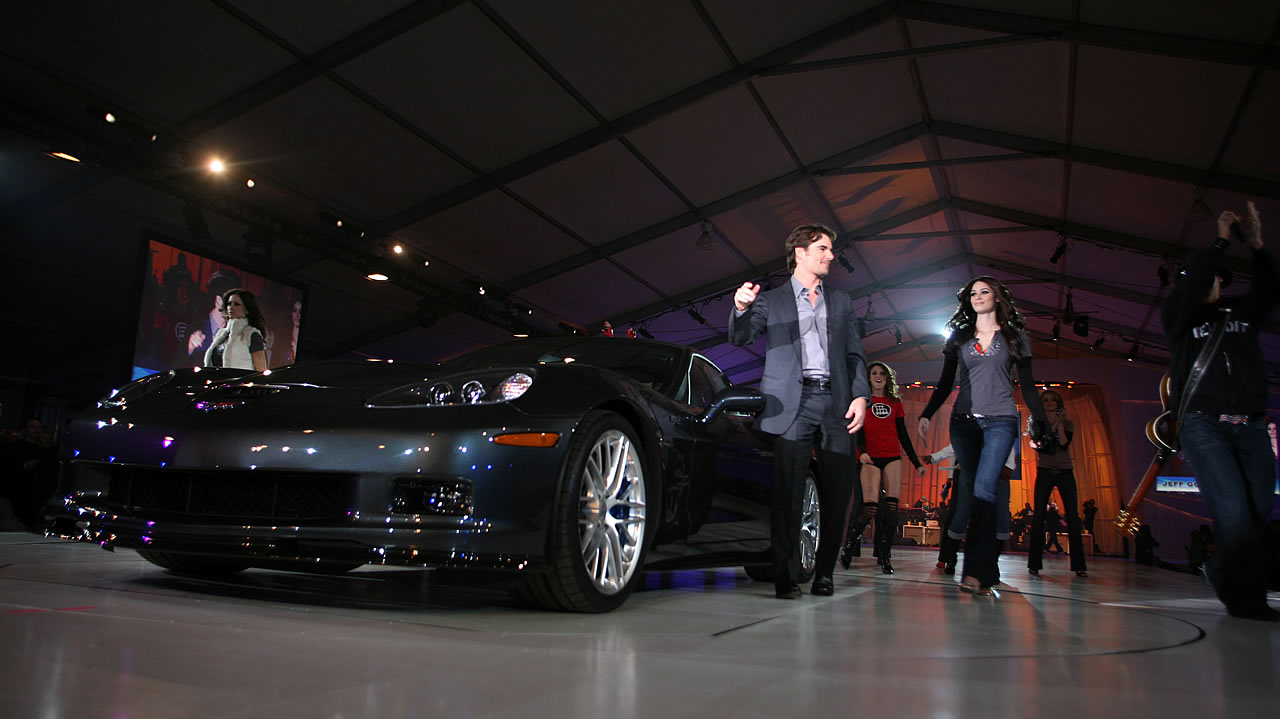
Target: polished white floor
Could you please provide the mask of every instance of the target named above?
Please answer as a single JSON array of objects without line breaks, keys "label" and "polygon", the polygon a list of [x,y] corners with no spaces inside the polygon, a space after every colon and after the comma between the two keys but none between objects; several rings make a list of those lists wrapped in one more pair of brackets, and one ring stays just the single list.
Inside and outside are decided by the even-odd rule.
[{"label": "polished white floor", "polygon": [[0,717],[7,719],[354,717],[767,717],[903,719],[918,717],[1275,717],[1280,676],[1280,625],[1229,618],[1197,577],[1106,559],[1094,560],[1087,579],[1076,578],[1059,557],[1052,557],[1040,579],[1027,575],[1024,554],[1001,558],[1006,581],[999,601],[969,597],[936,569],[931,550],[897,548],[895,576],[882,575],[869,557],[837,576],[835,597],[776,601],[771,586],[751,582],[740,569],[652,575],[621,610],[602,616],[529,611],[508,598],[504,581],[467,585],[429,571],[365,568],[340,578],[253,570],[228,581],[197,581],[174,576],[141,560],[136,554],[11,532],[0,534]]}]

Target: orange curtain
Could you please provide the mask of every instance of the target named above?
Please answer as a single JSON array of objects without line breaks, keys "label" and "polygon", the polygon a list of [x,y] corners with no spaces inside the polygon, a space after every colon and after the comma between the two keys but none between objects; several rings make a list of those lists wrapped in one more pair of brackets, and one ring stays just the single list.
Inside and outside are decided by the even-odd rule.
[{"label": "orange curtain", "polygon": [[[1112,445],[1101,387],[1093,385],[1072,385],[1053,388],[1064,397],[1067,416],[1074,424],[1074,435],[1069,450],[1077,483],[1079,504],[1090,498],[1095,500],[1099,510],[1094,522],[1095,542],[1104,553],[1121,552],[1121,539],[1112,522],[1122,505],[1118,466]],[[917,453],[921,455],[939,450],[949,443],[949,419],[956,395],[954,391],[940,410],[935,414],[925,441],[921,442],[916,435],[916,425],[932,391],[926,388],[905,387],[902,392],[908,427]],[[936,506],[942,485],[946,480],[946,473],[926,464],[927,471],[922,477],[906,468],[900,494],[904,507],[923,496]],[[1010,511],[1015,513],[1033,500],[1036,474],[1036,455],[1029,445],[1029,440],[1024,434],[1022,440],[1022,458],[1020,475],[1015,475],[1011,484]],[[1024,422],[1029,413],[1019,395],[1014,393]],[[1051,500],[1063,506],[1062,500],[1055,489]]]}]

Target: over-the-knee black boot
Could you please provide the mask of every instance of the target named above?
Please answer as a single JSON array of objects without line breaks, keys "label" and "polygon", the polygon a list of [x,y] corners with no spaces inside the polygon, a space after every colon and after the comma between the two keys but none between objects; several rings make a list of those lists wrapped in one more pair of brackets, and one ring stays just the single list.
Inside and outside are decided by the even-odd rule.
[{"label": "over-the-knee black boot", "polygon": [[861,537],[867,526],[877,514],[878,502],[864,502],[862,511],[851,520],[847,533],[845,542],[840,555],[839,560],[843,568],[847,570],[851,565],[852,557],[861,556]]},{"label": "over-the-knee black boot", "polygon": [[877,533],[878,543],[880,547],[879,560],[883,573],[892,575],[894,571],[891,562],[891,549],[897,527],[896,517],[898,506],[898,497],[884,497],[884,510],[880,515],[878,522],[880,528]]}]

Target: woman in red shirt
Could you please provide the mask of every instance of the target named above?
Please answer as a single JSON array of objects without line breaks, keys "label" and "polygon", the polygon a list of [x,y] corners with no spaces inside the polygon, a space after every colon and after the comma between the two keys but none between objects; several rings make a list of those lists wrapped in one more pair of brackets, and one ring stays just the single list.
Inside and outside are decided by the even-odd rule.
[{"label": "woman in red shirt", "polygon": [[[871,390],[871,398],[864,427],[855,437],[862,466],[860,472],[863,495],[863,509],[850,524],[844,548],[840,558],[843,566],[848,570],[855,552],[860,545],[862,533],[870,522],[878,517],[874,552],[884,573],[890,575],[894,572],[890,559],[890,549],[897,524],[896,519],[901,485],[903,448],[919,473],[923,474],[923,467],[914,449],[905,424],[905,416],[894,371],[883,362],[873,362],[868,367]],[[885,494],[883,504],[879,500],[882,487]]]}]

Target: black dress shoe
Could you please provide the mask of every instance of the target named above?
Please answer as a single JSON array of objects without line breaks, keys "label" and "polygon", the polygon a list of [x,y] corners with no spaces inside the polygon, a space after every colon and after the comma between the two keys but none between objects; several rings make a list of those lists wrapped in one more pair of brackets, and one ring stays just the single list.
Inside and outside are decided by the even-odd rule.
[{"label": "black dress shoe", "polygon": [[946,564],[943,568],[943,573],[949,575],[954,575],[956,570],[956,565],[954,562]]},{"label": "black dress shoe", "polygon": [[1228,613],[1232,616],[1238,618],[1254,620],[1275,622],[1280,621],[1280,611],[1275,610],[1264,603],[1263,604],[1242,608],[1228,607]]},{"label": "black dress shoe", "polygon": [[788,585],[776,585],[775,590],[775,598],[792,600],[797,599],[802,596],[802,592],[798,584],[792,584]]},{"label": "black dress shoe", "polygon": [[890,561],[888,558],[882,558],[880,562],[881,569],[884,574],[893,574],[894,570]]},{"label": "black dress shoe", "polygon": [[817,596],[832,596],[834,593],[833,579],[829,577],[816,577],[813,582],[810,591],[811,594]]}]

